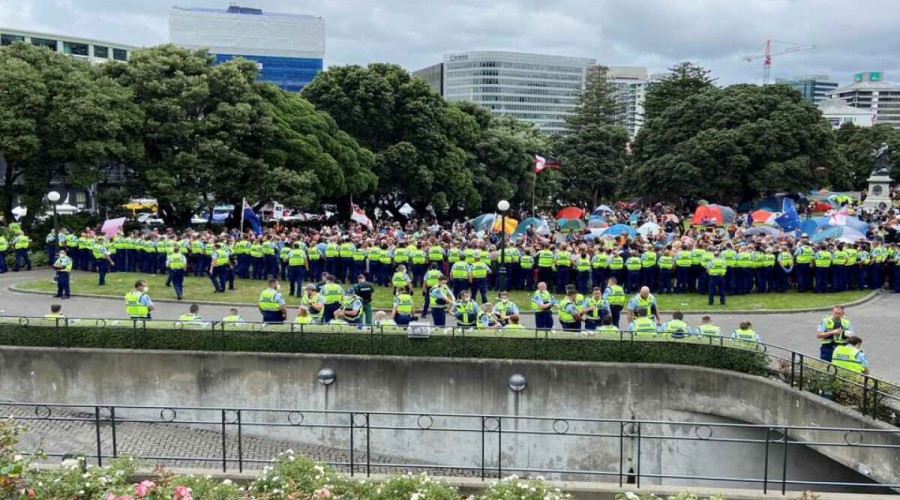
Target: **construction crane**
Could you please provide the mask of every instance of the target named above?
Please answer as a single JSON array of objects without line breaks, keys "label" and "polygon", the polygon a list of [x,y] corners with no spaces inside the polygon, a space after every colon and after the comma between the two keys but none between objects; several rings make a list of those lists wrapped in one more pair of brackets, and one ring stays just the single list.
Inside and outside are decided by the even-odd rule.
[{"label": "construction crane", "polygon": [[[764,59],[763,68],[763,85],[769,84],[773,56],[796,52],[817,50],[815,45],[790,42],[786,42],[768,39],[763,46],[763,53],[744,56],[745,61],[751,62],[760,59]],[[773,48],[777,50],[777,46],[783,46],[783,49],[773,52]]]}]

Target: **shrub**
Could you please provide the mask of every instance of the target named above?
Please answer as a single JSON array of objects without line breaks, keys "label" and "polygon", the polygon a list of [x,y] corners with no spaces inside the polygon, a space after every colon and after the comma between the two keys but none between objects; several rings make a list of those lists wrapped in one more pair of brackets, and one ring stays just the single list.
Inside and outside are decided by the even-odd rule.
[{"label": "shrub", "polygon": [[377,482],[361,482],[354,485],[352,493],[352,498],[364,498],[368,500],[456,500],[460,499],[460,494],[457,489],[443,482],[435,480],[424,474],[417,475],[393,476],[383,481]]},{"label": "shrub", "polygon": [[492,484],[479,498],[485,500],[560,500],[572,498],[571,496],[564,493],[560,490],[551,486],[541,478],[531,480],[521,479],[515,476],[510,476]]}]

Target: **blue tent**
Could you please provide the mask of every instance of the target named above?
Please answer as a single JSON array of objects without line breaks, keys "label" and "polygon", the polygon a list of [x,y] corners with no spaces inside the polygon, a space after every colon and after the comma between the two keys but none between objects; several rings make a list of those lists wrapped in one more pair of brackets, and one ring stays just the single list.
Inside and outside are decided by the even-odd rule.
[{"label": "blue tent", "polygon": [[608,228],[604,234],[614,237],[620,236],[627,233],[630,237],[634,237],[637,233],[635,229],[630,226],[622,224],[617,224]]}]

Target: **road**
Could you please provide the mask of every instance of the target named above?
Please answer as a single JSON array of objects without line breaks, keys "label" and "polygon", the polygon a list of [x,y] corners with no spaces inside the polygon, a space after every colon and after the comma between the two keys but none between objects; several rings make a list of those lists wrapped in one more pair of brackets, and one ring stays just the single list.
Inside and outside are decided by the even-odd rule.
[{"label": "road", "polygon": [[[892,381],[900,381],[900,363],[894,364],[890,360],[896,358],[900,359],[900,344],[893,336],[900,334],[900,295],[885,293],[864,304],[847,309],[847,316],[852,322],[856,333],[864,339],[863,347],[870,362],[873,375]],[[49,309],[50,303],[61,303],[65,314],[70,317],[124,317],[124,303],[122,299],[112,299],[74,297],[63,302],[46,295],[25,294],[12,291],[8,288],[17,282],[44,278],[51,280],[51,271],[39,270],[30,272],[0,274],[0,311],[6,315],[43,316]],[[749,320],[765,342],[812,355],[818,354],[818,342],[814,336],[817,325],[828,312],[804,313],[769,313],[741,314],[725,313],[713,316],[713,321],[726,333],[738,327],[740,322]],[[187,310],[188,303],[157,303],[154,319],[175,319]],[[219,319],[227,314],[228,306],[201,305],[201,315],[207,319]],[[249,321],[262,320],[258,310],[251,306],[237,307],[240,314]],[[700,315],[686,315],[686,321],[693,326],[699,324]],[[533,316],[523,315],[523,325],[533,328]],[[666,309],[667,296],[659,297],[662,308]],[[246,286],[241,281],[236,286]]]}]

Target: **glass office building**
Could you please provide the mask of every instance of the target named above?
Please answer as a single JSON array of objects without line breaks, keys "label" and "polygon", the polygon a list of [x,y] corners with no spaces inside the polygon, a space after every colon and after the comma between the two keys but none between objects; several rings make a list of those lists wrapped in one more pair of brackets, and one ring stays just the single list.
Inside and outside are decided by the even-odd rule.
[{"label": "glass office building", "polygon": [[241,57],[256,62],[260,70],[259,80],[273,83],[288,91],[299,91],[322,70],[325,50],[325,22],[322,18],[306,15],[265,12],[260,9],[246,8],[233,5],[225,9],[191,8],[174,7],[169,17],[169,37],[172,44],[191,49],[208,49],[218,63]]},{"label": "glass office building", "polygon": [[792,79],[777,79],[775,83],[788,85],[801,93],[803,99],[813,104],[817,104],[821,101],[828,99],[828,95],[833,91],[838,88],[839,84],[833,81],[828,77],[824,75],[813,75],[809,76],[805,76]]},{"label": "glass office building", "polygon": [[74,37],[65,35],[33,32],[0,27],[0,45],[4,46],[19,42],[31,44],[40,47],[45,47],[53,51],[93,63],[99,63],[109,61],[127,61],[134,47],[127,45],[105,41]]},{"label": "glass office building", "polygon": [[[495,115],[510,116],[520,120],[535,123],[541,131],[551,134],[563,134],[567,132],[565,119],[573,113],[578,95],[583,88],[588,67],[595,63],[593,59],[496,51],[450,53],[444,56],[441,77],[442,95],[449,101],[471,101],[488,109]],[[435,68],[426,68],[432,76],[436,74]]]}]

